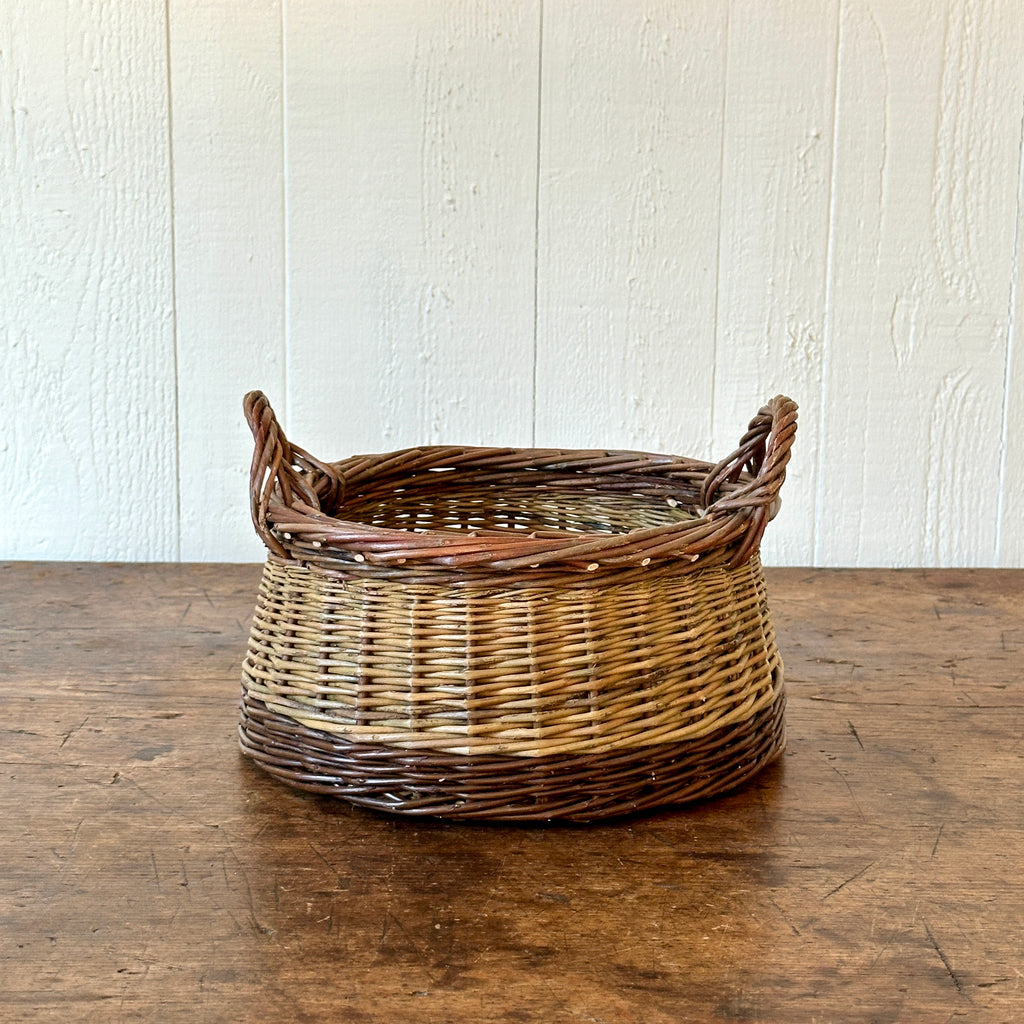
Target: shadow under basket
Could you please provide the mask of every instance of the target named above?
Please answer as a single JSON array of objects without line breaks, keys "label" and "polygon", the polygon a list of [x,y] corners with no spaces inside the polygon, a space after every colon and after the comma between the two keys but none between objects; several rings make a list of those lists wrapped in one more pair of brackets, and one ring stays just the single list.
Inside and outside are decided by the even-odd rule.
[{"label": "shadow under basket", "polygon": [[242,674],[241,749],[270,773],[291,785],[374,809],[413,815],[502,821],[593,820],[675,805],[733,790],[778,756],[784,747],[784,686],[758,551],[764,528],[776,510],[796,428],[797,405],[780,395],[761,408],[735,452],[719,463],[637,452],[448,447],[425,447],[324,463],[286,440],[264,395],[251,392],[244,407],[256,443],[251,480],[252,521],[268,549]]}]

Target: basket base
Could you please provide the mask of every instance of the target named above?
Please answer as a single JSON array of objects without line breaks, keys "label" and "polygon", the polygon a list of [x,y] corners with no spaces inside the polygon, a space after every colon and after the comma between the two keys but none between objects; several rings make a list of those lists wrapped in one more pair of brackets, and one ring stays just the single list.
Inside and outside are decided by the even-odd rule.
[{"label": "basket base", "polygon": [[784,720],[785,694],[780,685],[776,701],[747,720],[722,728],[696,740],[586,755],[543,756],[534,758],[494,755],[470,757],[354,743],[269,711],[263,703],[243,693],[239,733],[242,751],[272,775],[294,787],[380,811],[420,816],[519,822],[555,820],[583,822],[650,811],[719,795],[748,781],[782,752],[785,743]]}]

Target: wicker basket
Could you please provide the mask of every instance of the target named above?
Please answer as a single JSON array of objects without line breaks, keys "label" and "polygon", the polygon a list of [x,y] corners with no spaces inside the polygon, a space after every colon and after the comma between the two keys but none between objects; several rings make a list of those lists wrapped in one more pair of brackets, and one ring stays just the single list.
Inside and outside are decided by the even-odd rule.
[{"label": "wicker basket", "polygon": [[244,408],[256,442],[251,478],[253,524],[269,549],[242,674],[241,746],[265,770],[295,786],[376,809],[410,814],[497,820],[594,820],[707,797],[738,786],[779,754],[784,746],[782,669],[769,616],[757,546],[775,511],[796,428],[796,405],[780,395],[761,408],[735,452],[716,466],[689,458],[629,452],[427,447],[324,463],[287,441],[264,395],[247,394]]}]

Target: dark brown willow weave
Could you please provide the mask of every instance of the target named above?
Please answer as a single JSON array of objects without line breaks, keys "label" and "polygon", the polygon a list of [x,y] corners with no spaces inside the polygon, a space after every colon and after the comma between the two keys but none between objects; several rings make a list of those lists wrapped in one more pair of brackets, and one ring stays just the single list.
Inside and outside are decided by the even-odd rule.
[{"label": "dark brown willow weave", "polygon": [[242,673],[241,748],[266,770],[289,784],[372,808],[411,814],[498,820],[592,820],[707,797],[735,787],[776,757],[784,745],[782,668],[770,619],[757,547],[776,508],[796,428],[797,406],[780,395],[758,411],[736,451],[716,466],[693,459],[633,452],[447,447],[427,447],[324,463],[287,441],[264,395],[247,394],[244,409],[256,442],[251,478],[252,520],[269,550]]}]

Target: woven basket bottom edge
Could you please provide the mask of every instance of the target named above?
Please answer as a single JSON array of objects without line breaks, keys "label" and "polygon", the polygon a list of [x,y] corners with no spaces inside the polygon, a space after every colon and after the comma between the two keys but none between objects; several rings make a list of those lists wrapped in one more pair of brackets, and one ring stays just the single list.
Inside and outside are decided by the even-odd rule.
[{"label": "woven basket bottom edge", "polygon": [[530,758],[497,755],[465,756],[356,743],[310,727],[272,711],[248,694],[243,692],[239,736],[242,752],[271,775],[297,789],[340,798],[363,808],[408,815],[511,822],[549,821],[586,822],[664,809],[721,795],[749,781],[782,753],[785,743],[784,715],[785,695],[781,688],[774,702],[746,720],[718,729],[699,739],[595,754],[553,755]]}]

